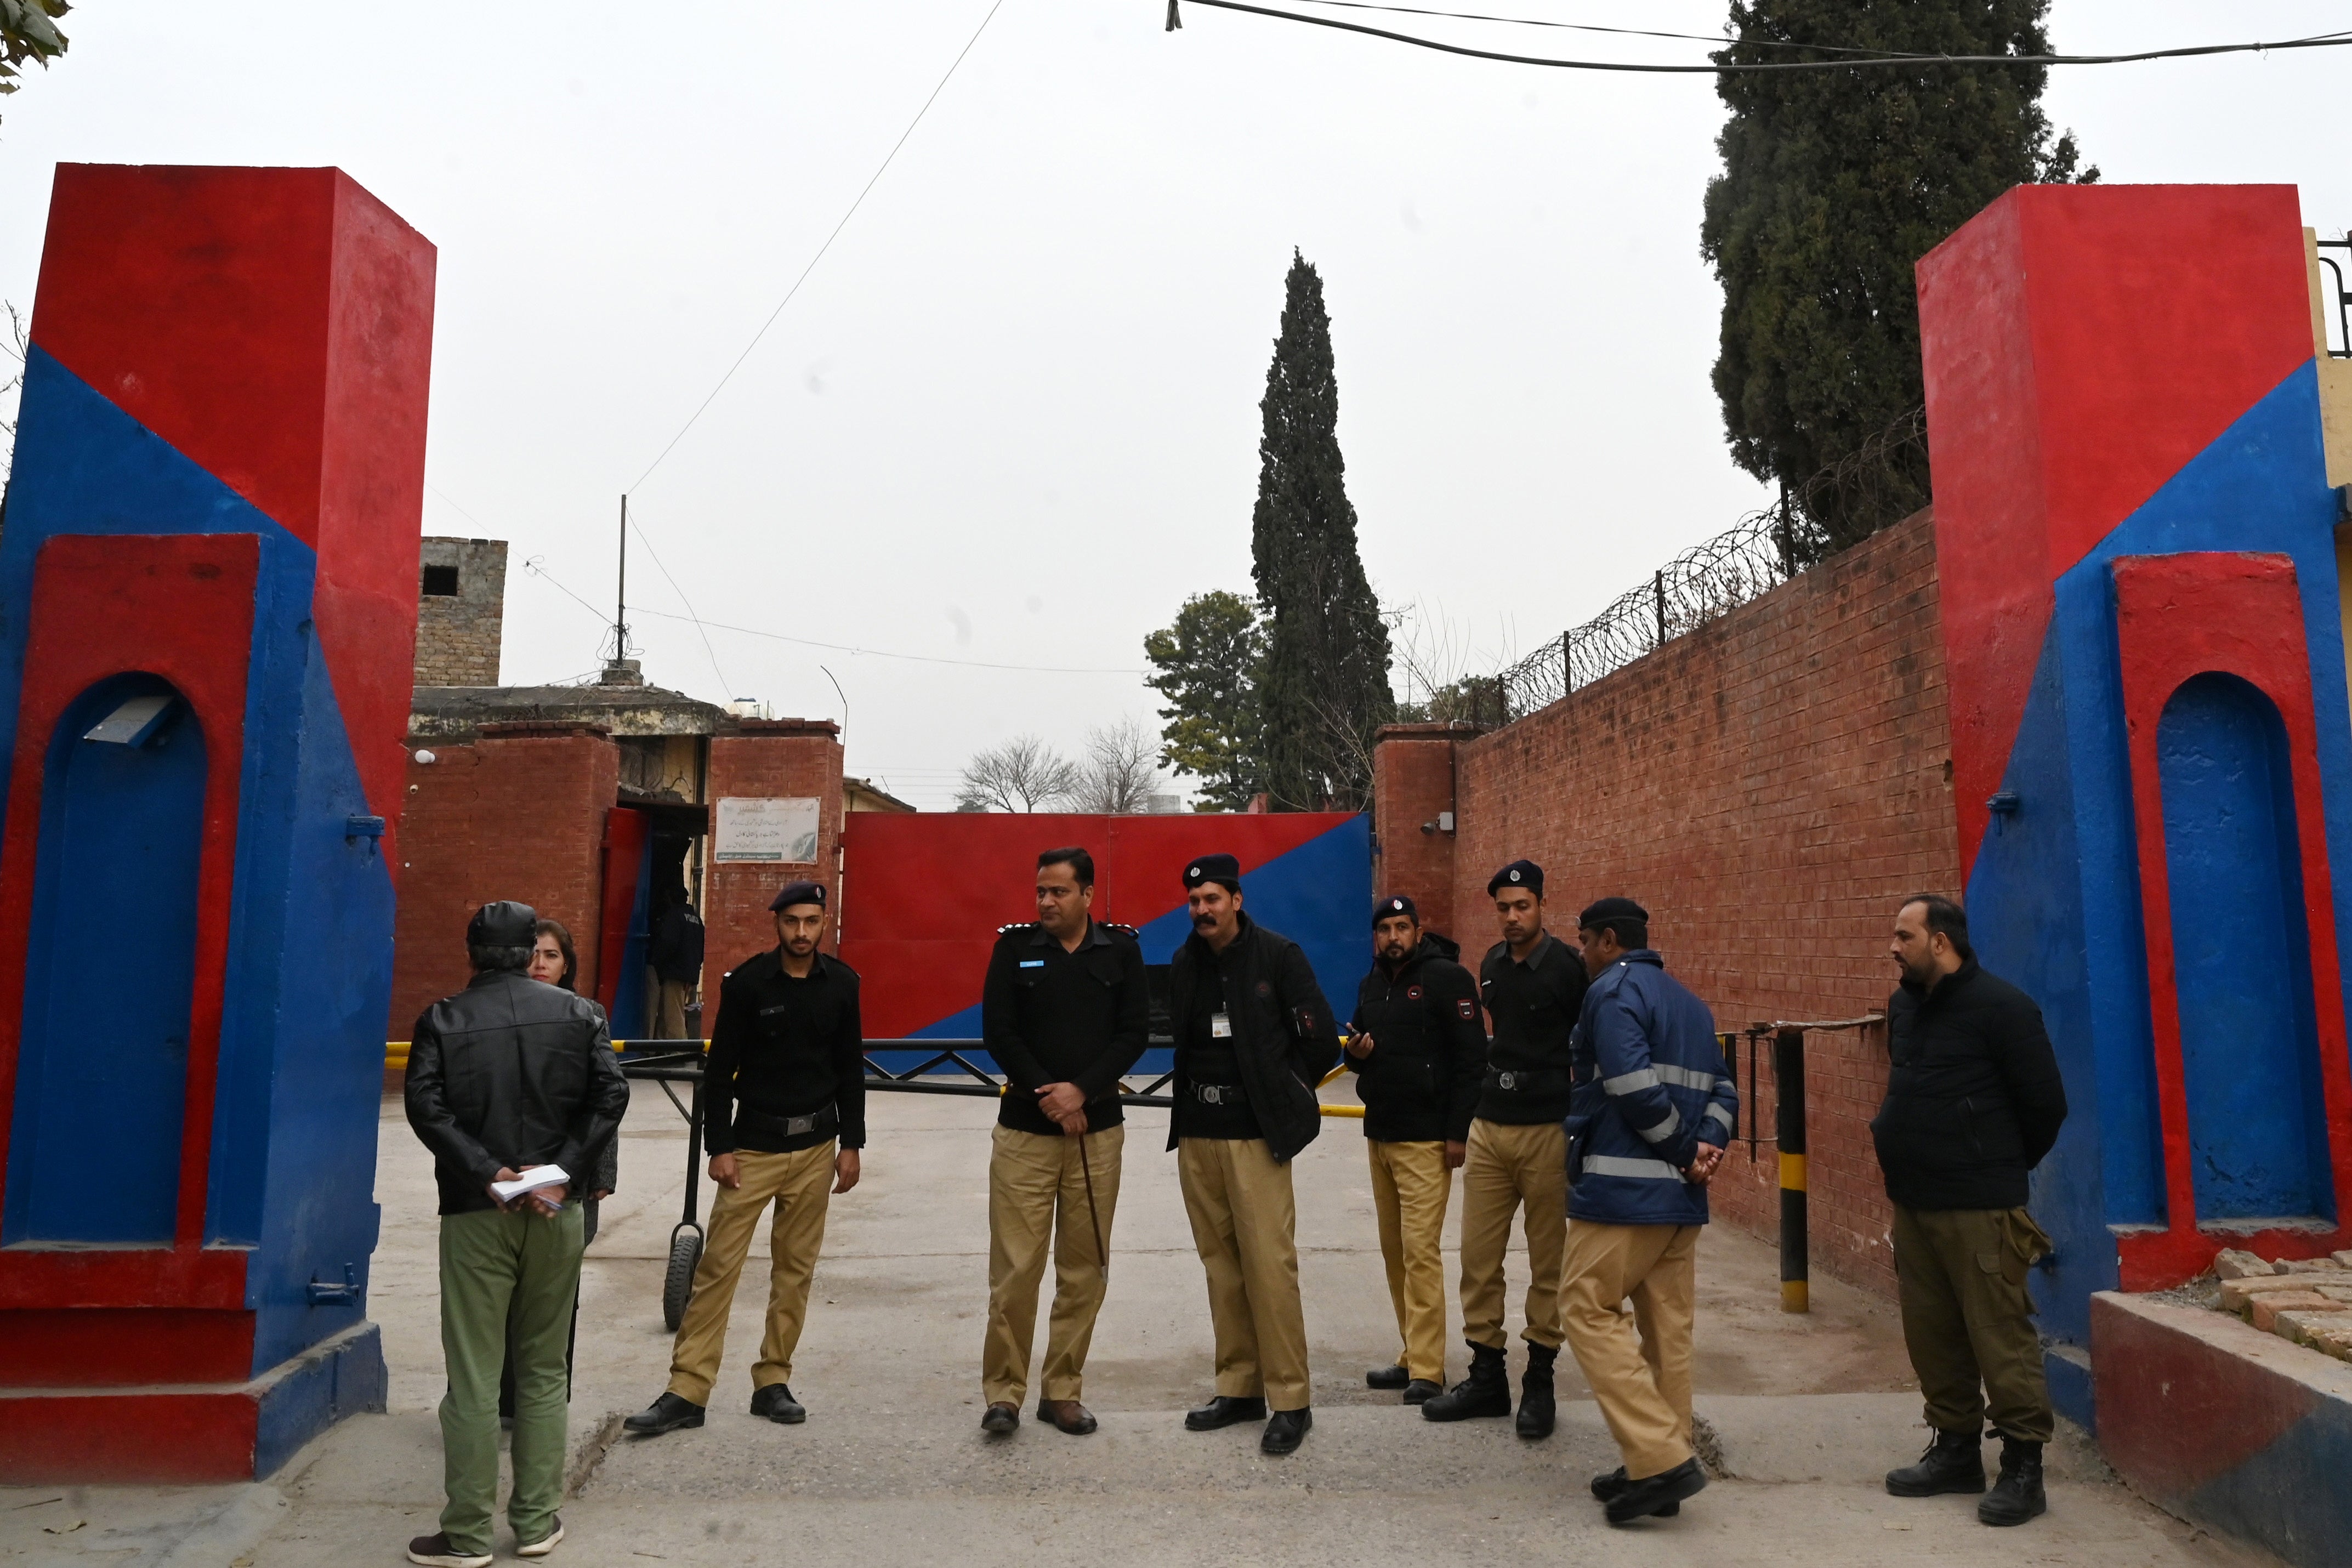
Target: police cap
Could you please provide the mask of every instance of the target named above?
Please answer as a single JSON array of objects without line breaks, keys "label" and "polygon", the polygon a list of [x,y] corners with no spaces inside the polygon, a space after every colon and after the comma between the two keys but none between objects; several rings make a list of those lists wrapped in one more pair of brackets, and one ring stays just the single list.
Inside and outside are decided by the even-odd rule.
[{"label": "police cap", "polygon": [[1543,894],[1544,872],[1534,861],[1522,858],[1512,862],[1496,871],[1490,879],[1486,890],[1490,896],[1506,887],[1524,887],[1540,898]]},{"label": "police cap", "polygon": [[1417,909],[1412,900],[1406,895],[1391,895],[1379,900],[1373,908],[1372,922],[1375,929],[1383,921],[1400,916],[1407,917],[1419,925]]},{"label": "police cap", "polygon": [[818,881],[803,879],[788,882],[775,897],[769,907],[772,911],[781,911],[791,906],[800,904],[814,904],[823,910],[827,902],[825,886]]},{"label": "police cap", "polygon": [[1622,897],[1608,897],[1597,900],[1584,909],[1578,917],[1578,929],[1582,930],[1617,930],[1622,936],[1624,924],[1633,924],[1645,927],[1649,918],[1645,909],[1631,899]]},{"label": "police cap", "polygon": [[1219,883],[1235,893],[1241,892],[1241,876],[1237,858],[1229,853],[1201,856],[1189,862],[1181,881],[1188,892],[1208,882]]}]

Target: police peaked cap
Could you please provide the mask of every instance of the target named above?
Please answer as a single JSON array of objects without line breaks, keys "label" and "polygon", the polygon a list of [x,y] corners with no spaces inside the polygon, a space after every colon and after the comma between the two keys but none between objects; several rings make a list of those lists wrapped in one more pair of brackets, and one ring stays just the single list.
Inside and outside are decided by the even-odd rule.
[{"label": "police peaked cap", "polygon": [[469,946],[498,948],[528,948],[535,944],[538,916],[533,907],[519,902],[502,900],[484,904],[472,915],[467,927],[467,939]]},{"label": "police peaked cap", "polygon": [[1494,874],[1487,886],[1487,892],[1490,896],[1505,887],[1524,887],[1540,898],[1543,893],[1544,874],[1542,868],[1531,860],[1520,859],[1510,863]]},{"label": "police peaked cap", "polygon": [[1241,892],[1241,874],[1236,856],[1220,853],[1198,857],[1188,864],[1182,878],[1183,885],[1188,892],[1208,882],[1219,883],[1236,893]]},{"label": "police peaked cap", "polygon": [[822,882],[802,879],[786,884],[769,905],[771,911],[781,911],[793,905],[812,903],[824,909],[827,902],[825,887]]},{"label": "police peaked cap", "polygon": [[1417,926],[1419,922],[1417,909],[1412,899],[1404,895],[1392,895],[1378,901],[1373,908],[1372,921],[1375,928],[1383,921],[1399,916],[1410,917]]},{"label": "police peaked cap", "polygon": [[1621,921],[1637,922],[1646,925],[1649,917],[1646,910],[1633,900],[1622,897],[1608,897],[1598,900],[1585,908],[1578,918],[1579,930],[1613,929]]}]

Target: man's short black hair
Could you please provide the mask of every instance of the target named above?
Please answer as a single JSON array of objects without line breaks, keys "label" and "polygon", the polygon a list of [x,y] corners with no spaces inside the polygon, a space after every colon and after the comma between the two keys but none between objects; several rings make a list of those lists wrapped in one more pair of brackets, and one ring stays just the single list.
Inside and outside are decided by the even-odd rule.
[{"label": "man's short black hair", "polygon": [[1922,892],[1906,899],[1900,908],[1907,908],[1915,904],[1924,906],[1924,922],[1930,936],[1939,932],[1944,934],[1960,958],[1966,960],[1973,956],[1968,931],[1968,919],[1964,907],[1958,901],[1938,894]]},{"label": "man's short black hair", "polygon": [[1066,864],[1069,866],[1077,883],[1082,888],[1090,888],[1095,884],[1096,875],[1095,862],[1088,850],[1081,847],[1073,846],[1045,850],[1038,856],[1037,869],[1042,870],[1055,864]]}]

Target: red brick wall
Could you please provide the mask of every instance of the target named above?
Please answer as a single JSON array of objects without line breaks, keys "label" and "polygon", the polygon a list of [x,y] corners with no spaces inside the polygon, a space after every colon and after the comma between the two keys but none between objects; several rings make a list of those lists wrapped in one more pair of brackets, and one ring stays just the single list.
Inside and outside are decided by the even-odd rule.
[{"label": "red brick wall", "polygon": [[[1520,721],[1457,747],[1456,909],[1473,910],[1492,868],[1525,856],[1545,866],[1552,926],[1570,926],[1582,904],[1610,893],[1633,896],[1652,911],[1652,939],[1674,973],[1710,1003],[1726,1030],[1759,1021],[1844,1019],[1882,1009],[1894,979],[1885,938],[1903,894],[1960,891],[1932,523],[1924,511],[1660,651]],[[1883,1030],[1811,1033],[1806,1041],[1811,1248],[1816,1268],[1891,1293],[1887,1207],[1867,1130],[1886,1080]],[[1769,1144],[1752,1165],[1740,1146],[1716,1186],[1717,1215],[1769,1234],[1776,1226],[1776,1172]],[[1761,1128],[1769,1136],[1773,1108],[1767,1046]]]},{"label": "red brick wall", "polygon": [[1373,756],[1374,783],[1375,898],[1401,894],[1413,898],[1424,926],[1454,939],[1468,949],[1475,939],[1481,952],[1488,940],[1484,922],[1469,939],[1460,928],[1454,900],[1454,833],[1427,826],[1455,809],[1455,742],[1479,731],[1474,726],[1447,723],[1391,724],[1379,731]]},{"label": "red brick wall", "polygon": [[718,976],[750,957],[776,945],[773,919],[766,906],[784,883],[802,879],[824,881],[837,922],[824,943],[827,952],[838,951],[837,917],[841,903],[839,842],[843,813],[842,753],[837,727],[829,721],[740,721],[736,732],[711,738],[707,794],[716,817],[717,802],[727,796],[820,798],[818,860],[810,866],[710,864],[707,869],[703,914],[707,931],[705,1030],[715,1025],[718,1012]]},{"label": "red brick wall", "polygon": [[618,749],[600,727],[567,724],[490,724],[474,744],[425,743],[436,760],[421,765],[411,742],[396,926],[396,952],[388,1038],[405,1040],[423,1008],[467,984],[471,972],[464,941],[465,923],[479,905],[500,898],[523,901],[571,929],[583,962],[579,990],[592,995],[599,939],[600,850],[606,812],[615,801],[619,773]]}]

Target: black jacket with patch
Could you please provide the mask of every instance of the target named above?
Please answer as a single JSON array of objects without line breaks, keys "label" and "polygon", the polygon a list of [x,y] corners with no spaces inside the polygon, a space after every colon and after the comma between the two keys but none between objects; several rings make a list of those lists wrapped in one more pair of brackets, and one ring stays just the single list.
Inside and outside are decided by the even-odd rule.
[{"label": "black jacket with patch", "polygon": [[1375,1047],[1367,1057],[1346,1058],[1366,1109],[1364,1136],[1382,1142],[1465,1142],[1481,1090],[1487,1049],[1474,977],[1424,937],[1394,973],[1377,962],[1360,984],[1352,1022],[1356,1032],[1370,1036]]},{"label": "black jacket with patch", "polygon": [[1887,1093],[1871,1128],[1890,1199],[1901,1205],[1921,1210],[1994,1210],[2024,1206],[2029,1199],[2029,1173],[2053,1146],[2068,1110],[2063,1085],[2038,1005],[2021,989],[1980,969],[1973,956],[1931,990],[1906,980],[1889,998],[1887,1029],[1892,1067]]},{"label": "black jacket with patch", "polygon": [[[1314,1089],[1341,1054],[1334,1019],[1303,951],[1294,941],[1258,925],[1244,912],[1227,962],[1227,1008],[1234,1030],[1233,1044],[1248,1104],[1275,1158],[1288,1161],[1313,1141],[1320,1131],[1321,1112]],[[1197,931],[1176,951],[1169,969],[1172,1017],[1189,1019],[1202,966],[1215,958]],[[1190,1091],[1185,1033],[1179,1026],[1174,1089],[1181,1107],[1171,1121],[1168,1149],[1176,1148],[1182,1098]]]},{"label": "black jacket with patch", "polygon": [[1140,1058],[1148,1040],[1150,1003],[1146,973],[1138,938],[1131,928],[1094,921],[1075,952],[1034,922],[1006,926],[1000,933],[984,980],[982,1030],[984,1046],[1008,1078],[1009,1089],[1000,1100],[999,1124],[1015,1131],[1060,1137],[1063,1130],[1037,1106],[1035,1090],[1050,1083],[1073,1082],[1086,1094],[1088,1130],[1121,1124],[1120,1079]]}]

